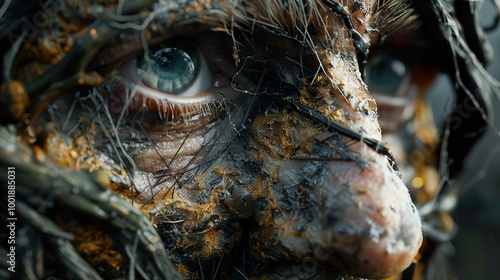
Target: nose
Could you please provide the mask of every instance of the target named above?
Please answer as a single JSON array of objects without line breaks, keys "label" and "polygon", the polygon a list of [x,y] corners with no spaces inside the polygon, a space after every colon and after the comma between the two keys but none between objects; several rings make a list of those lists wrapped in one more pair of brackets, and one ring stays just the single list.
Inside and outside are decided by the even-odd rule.
[{"label": "nose", "polygon": [[[251,129],[255,150],[266,151],[254,155],[261,163],[270,191],[264,192],[266,196],[258,206],[256,218],[259,230],[253,236],[255,248],[268,258],[299,263],[311,258],[324,267],[331,267],[352,275],[377,278],[390,276],[402,271],[410,264],[422,242],[421,223],[418,213],[411,200],[407,189],[385,156],[363,142],[341,135],[301,114],[294,112],[261,115],[255,121]],[[323,66],[327,69],[336,69],[317,79],[317,83],[301,90],[298,102],[357,133],[380,141],[381,133],[377,120],[376,106],[357,70],[354,54],[335,55],[326,51],[321,54]]]},{"label": "nose", "polygon": [[326,166],[326,174],[317,186],[318,194],[324,196],[321,209],[307,238],[315,249],[315,258],[319,252],[323,252],[323,257],[327,262],[341,266],[343,270],[350,274],[369,277],[386,277],[397,273],[405,269],[410,263],[420,247],[422,238],[420,220],[418,213],[408,195],[408,191],[397,175],[390,168],[385,159],[373,151],[359,147],[354,147],[367,164],[363,167],[355,162],[343,163],[331,163]]}]

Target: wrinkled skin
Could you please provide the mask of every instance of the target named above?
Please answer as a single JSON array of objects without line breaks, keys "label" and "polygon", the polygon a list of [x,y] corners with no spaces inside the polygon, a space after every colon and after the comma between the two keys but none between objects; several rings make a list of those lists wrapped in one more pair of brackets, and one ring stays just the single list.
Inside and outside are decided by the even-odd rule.
[{"label": "wrinkled skin", "polygon": [[[265,5],[268,1],[248,1],[245,7],[229,7],[226,2],[190,1],[179,8],[172,2],[144,6],[144,10],[160,16],[149,18],[131,5],[122,10],[135,16],[113,16],[114,9],[102,10],[112,20],[97,22],[93,15],[81,13],[88,6],[75,6],[71,3],[57,7],[60,18],[50,20],[37,34],[37,39],[22,43],[11,78],[23,82],[26,92],[37,75],[69,57],[73,49],[87,39],[95,45],[92,50],[79,53],[81,63],[77,78],[70,74],[61,85],[39,89],[54,94],[49,107],[38,117],[35,113],[21,116],[32,121],[28,127],[19,125],[17,134],[44,156],[38,162],[94,174],[93,178],[138,209],[156,229],[176,270],[188,279],[240,277],[323,279],[334,276],[380,278],[397,274],[407,268],[417,253],[422,241],[420,217],[392,161],[365,143],[340,134],[297,110],[283,100],[289,98],[367,138],[382,140],[375,100],[362,79],[359,51],[342,15],[322,2],[309,3],[304,13],[276,12]],[[154,53],[166,42],[184,40],[199,46],[212,74],[208,89],[191,97],[164,95],[160,97],[137,85],[132,69],[143,56],[143,36]],[[46,211],[64,231],[74,234],[73,247],[105,278],[129,273],[127,258],[100,226],[85,221],[69,223],[72,214]],[[376,1],[342,1],[362,39],[373,47],[382,47],[379,34],[372,30],[386,26],[375,18]],[[30,110],[36,112],[39,104],[33,96]],[[142,32],[123,24],[129,21],[140,26]],[[281,2],[271,7],[285,9]],[[40,275],[49,275],[52,270],[44,270]],[[395,46],[407,44],[396,40]],[[92,70],[99,76],[92,80]],[[393,36],[407,32],[404,28]],[[53,31],[55,35],[46,35],[45,31]]]}]

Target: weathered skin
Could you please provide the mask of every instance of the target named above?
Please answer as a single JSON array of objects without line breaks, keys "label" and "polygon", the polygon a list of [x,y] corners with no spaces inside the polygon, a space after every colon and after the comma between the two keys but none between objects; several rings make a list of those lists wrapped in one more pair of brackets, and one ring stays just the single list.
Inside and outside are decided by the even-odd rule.
[{"label": "weathered skin", "polygon": [[[48,160],[79,171],[99,173],[101,182],[139,209],[157,229],[171,260],[185,278],[200,279],[208,271],[222,277],[235,277],[243,273],[236,267],[248,267],[244,260],[248,253],[256,270],[249,273],[252,277],[320,279],[330,275],[381,278],[400,273],[411,263],[422,242],[420,217],[404,184],[386,157],[364,143],[339,134],[282,103],[279,98],[290,98],[368,138],[381,141],[382,136],[377,117],[377,105],[363,81],[351,33],[340,15],[321,2],[307,2],[309,9],[284,12],[284,3],[255,0],[233,6],[220,1],[189,1],[179,8],[177,3],[166,1],[153,10],[169,17],[153,17],[142,34],[122,24],[115,30],[105,24],[123,22],[119,15],[108,22],[95,23],[92,15],[71,22],[73,13],[79,13],[71,3],[59,8],[62,16],[41,30],[49,31],[67,28],[73,37],[63,37],[65,48],[50,47],[55,39],[41,35],[38,41],[22,44],[12,79],[25,82],[64,59],[72,48],[89,35],[103,51],[91,54],[82,71],[97,71],[104,81],[93,84],[85,74],[73,84],[63,84],[64,93],[32,127],[42,127],[49,120],[53,127],[31,141],[42,148]],[[192,33],[195,44],[217,45],[203,49],[205,56],[218,65],[210,86],[198,100],[173,97],[167,101],[156,99],[143,88],[136,88],[128,69],[142,48],[141,35],[145,36],[151,46],[173,37]],[[124,257],[104,253],[107,242],[96,242],[101,231],[98,226],[91,227],[64,225],[60,227],[79,236],[84,232],[97,232],[74,240],[75,246],[91,264],[98,266],[105,262],[122,274],[126,273]],[[365,42],[377,43],[377,36],[367,30],[381,24],[372,19],[378,1],[342,1]],[[141,25],[147,12],[131,18],[132,23]],[[222,259],[220,271],[210,269]],[[202,22],[203,34],[193,22]],[[47,90],[57,93],[58,87]]]}]

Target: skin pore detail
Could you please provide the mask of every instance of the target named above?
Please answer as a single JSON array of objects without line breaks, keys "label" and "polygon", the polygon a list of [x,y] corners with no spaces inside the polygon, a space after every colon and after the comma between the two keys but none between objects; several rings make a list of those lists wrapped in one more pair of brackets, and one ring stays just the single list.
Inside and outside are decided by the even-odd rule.
[{"label": "skin pore detail", "polygon": [[[366,144],[365,138],[381,143],[383,135],[378,121],[377,102],[366,86],[362,69],[363,59],[372,49],[385,47],[381,39],[414,28],[414,17],[406,1],[260,1],[163,1],[97,2],[85,7],[68,1],[54,8],[56,16],[38,32],[39,40],[20,43],[11,79],[20,82],[32,101],[30,109],[41,113],[26,116],[33,133],[18,133],[40,149],[48,162],[94,176],[95,180],[136,208],[155,229],[166,252],[177,273],[186,279],[203,279],[210,272],[221,278],[237,277],[245,269],[248,276],[260,279],[323,279],[330,276],[340,279],[383,278],[398,274],[410,265],[423,241],[420,217],[392,160],[375,146]],[[72,240],[73,246],[91,266],[99,267],[104,279],[112,272],[124,277],[131,269],[128,256],[113,239],[113,235],[95,224],[71,223],[71,213],[55,214],[58,227],[79,237]],[[357,140],[341,133],[295,108],[296,103],[361,136]],[[39,111],[36,99],[50,100],[50,106]],[[82,11],[91,7],[99,11],[99,17]],[[48,82],[59,74],[59,83]],[[101,78],[94,83],[92,73]]]}]

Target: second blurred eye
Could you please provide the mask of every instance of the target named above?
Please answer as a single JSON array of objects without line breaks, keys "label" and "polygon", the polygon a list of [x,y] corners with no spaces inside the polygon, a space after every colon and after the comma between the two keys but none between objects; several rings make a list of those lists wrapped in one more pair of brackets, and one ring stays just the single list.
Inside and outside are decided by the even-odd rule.
[{"label": "second blurred eye", "polygon": [[387,53],[381,53],[369,62],[367,67],[366,84],[371,92],[392,96],[397,96],[405,86],[406,82],[409,78],[409,71],[403,59],[395,55]]},{"label": "second blurred eye", "polygon": [[181,40],[176,40],[172,43],[155,50],[151,50],[149,55],[144,55],[138,59],[136,70],[137,74],[144,85],[152,90],[166,94],[181,97],[193,97],[211,86],[213,76],[210,70],[206,59],[200,49],[195,45],[190,45],[186,42]]}]

